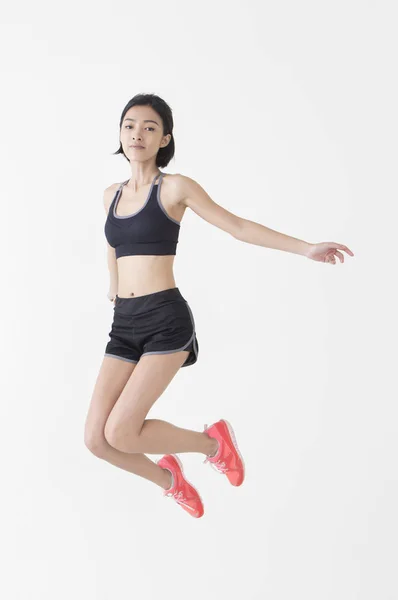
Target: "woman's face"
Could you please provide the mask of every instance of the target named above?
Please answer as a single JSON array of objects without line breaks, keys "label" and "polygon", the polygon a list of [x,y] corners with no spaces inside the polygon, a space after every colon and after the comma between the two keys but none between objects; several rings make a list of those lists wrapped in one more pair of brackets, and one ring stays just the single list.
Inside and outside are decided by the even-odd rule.
[{"label": "woman's face", "polygon": [[[129,160],[145,160],[157,154],[159,148],[164,147],[168,144],[171,138],[170,134],[163,136],[163,126],[161,118],[156,111],[149,106],[140,106],[132,106],[126,113],[121,126],[120,139],[124,153]],[[135,144],[143,147],[142,149],[133,147]]]}]

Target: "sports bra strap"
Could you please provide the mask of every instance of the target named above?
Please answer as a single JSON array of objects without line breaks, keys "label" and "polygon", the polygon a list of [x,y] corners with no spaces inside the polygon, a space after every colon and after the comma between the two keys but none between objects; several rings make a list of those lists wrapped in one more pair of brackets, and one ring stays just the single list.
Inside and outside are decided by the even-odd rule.
[{"label": "sports bra strap", "polygon": [[[161,181],[164,175],[164,173],[160,172],[161,173],[157,173],[152,181],[152,185],[156,185],[155,182],[158,176],[160,176],[158,184],[159,183],[161,183]],[[118,191],[121,190],[122,187],[128,183],[130,179],[127,180],[121,183],[118,189]]]}]

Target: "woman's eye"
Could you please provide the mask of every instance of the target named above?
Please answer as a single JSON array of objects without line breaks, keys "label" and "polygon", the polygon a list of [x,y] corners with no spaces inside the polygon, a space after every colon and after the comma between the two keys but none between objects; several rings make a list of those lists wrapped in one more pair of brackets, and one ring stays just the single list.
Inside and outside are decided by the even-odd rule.
[{"label": "woman's eye", "polygon": [[[152,127],[148,127],[145,129],[152,129],[150,130],[154,131],[154,128]],[[133,127],[129,125],[128,125],[124,127],[126,128]]]}]

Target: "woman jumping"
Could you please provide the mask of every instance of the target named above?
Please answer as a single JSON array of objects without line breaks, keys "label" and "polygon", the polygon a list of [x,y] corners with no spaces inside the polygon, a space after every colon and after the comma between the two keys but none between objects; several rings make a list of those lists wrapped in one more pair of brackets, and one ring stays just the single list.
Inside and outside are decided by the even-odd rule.
[{"label": "woman jumping", "polygon": [[[187,207],[208,222],[232,235],[235,239],[252,244],[298,254],[316,261],[335,264],[337,258],[344,263],[343,251],[353,257],[353,252],[343,245],[332,242],[312,244],[280,233],[252,221],[241,218],[216,204],[196,181],[180,174],[165,174],[160,169],[168,165],[175,152],[172,111],[165,101],[153,94],[140,94],[131,99],[122,112],[119,131],[120,147],[116,154],[123,154],[130,164],[131,178],[119,184],[113,184],[104,191],[104,205],[107,216],[104,231],[107,242],[107,258],[110,277],[109,299],[114,303],[113,321],[105,353],[95,385],[85,423],[85,445],[97,456],[118,467],[150,480],[159,486],[193,517],[198,518],[204,514],[203,502],[196,488],[186,479],[177,453],[198,452],[206,456],[205,461],[226,477],[232,486],[240,486],[244,479],[244,463],[231,425],[224,418],[200,431],[182,429],[162,420],[146,419],[149,410],[165,390],[181,367],[192,365],[198,360],[199,347],[192,310],[176,284],[173,273],[173,266],[182,218]],[[144,454],[166,454],[155,463]]]}]

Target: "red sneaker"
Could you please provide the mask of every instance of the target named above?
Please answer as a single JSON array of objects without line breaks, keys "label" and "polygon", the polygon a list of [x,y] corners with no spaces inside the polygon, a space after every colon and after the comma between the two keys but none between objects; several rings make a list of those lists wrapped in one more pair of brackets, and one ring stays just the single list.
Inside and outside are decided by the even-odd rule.
[{"label": "red sneaker", "polygon": [[239,451],[232,426],[225,420],[220,420],[208,428],[206,424],[204,431],[211,437],[217,439],[219,443],[219,447],[216,453],[213,457],[207,456],[204,463],[209,462],[211,466],[221,473],[226,475],[230,483],[234,486],[240,486],[243,482],[245,474],[245,468],[242,456]]},{"label": "red sneaker", "polygon": [[177,456],[170,454],[171,455],[166,455],[159,459],[156,464],[163,468],[170,470],[173,476],[173,484],[169,489],[164,491],[163,495],[173,497],[179,505],[191,515],[196,518],[200,518],[204,513],[204,509],[202,500],[196,489],[185,479],[181,462]]}]

